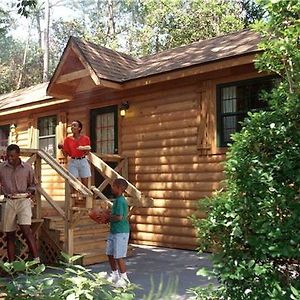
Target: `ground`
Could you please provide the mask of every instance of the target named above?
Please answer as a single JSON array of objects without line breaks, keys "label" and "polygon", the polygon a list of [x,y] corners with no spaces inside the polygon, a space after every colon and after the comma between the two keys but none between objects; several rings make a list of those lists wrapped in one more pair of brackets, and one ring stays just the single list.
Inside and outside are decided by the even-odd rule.
[{"label": "ground", "polygon": [[[163,280],[164,290],[170,281],[173,283],[177,281],[177,290],[173,292],[173,296],[172,299],[191,299],[191,295],[187,293],[187,289],[204,285],[209,283],[205,277],[199,276],[196,275],[197,270],[205,266],[211,267],[210,254],[199,254],[195,251],[180,250],[167,248],[134,245],[133,256],[126,258],[127,271],[130,281],[140,286],[142,288],[136,291],[137,299],[142,299],[152,291],[156,292],[158,290],[160,282]],[[89,267],[95,272],[106,271],[110,272],[108,263],[100,263]]]}]

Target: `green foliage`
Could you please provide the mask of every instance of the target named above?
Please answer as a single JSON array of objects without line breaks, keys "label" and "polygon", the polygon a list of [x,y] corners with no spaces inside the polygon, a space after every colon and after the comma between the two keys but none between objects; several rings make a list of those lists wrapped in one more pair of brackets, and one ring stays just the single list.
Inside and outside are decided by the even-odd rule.
[{"label": "green foliage", "polygon": [[213,0],[207,1],[199,0],[195,1],[175,0],[177,1],[166,0],[162,1],[154,0],[141,1],[127,0],[122,8],[125,14],[127,13],[130,17],[124,20],[123,28],[122,32],[126,31],[129,51],[138,55],[145,55],[187,44],[204,39],[239,30],[245,27],[241,18],[241,7],[234,1]]},{"label": "green foliage", "polygon": [[215,287],[215,286],[211,284],[211,285],[204,287],[199,287],[188,290],[188,293],[192,295],[195,299],[208,300],[224,300],[227,298],[224,298],[223,293],[223,288],[221,287]]},{"label": "green foliage", "polygon": [[42,68],[41,53],[36,44],[31,43],[27,54],[27,60],[22,71],[23,62],[24,48],[25,47],[24,43],[19,42],[15,41],[12,37],[8,36],[0,36],[0,46],[3,50],[0,54],[0,93],[6,93],[15,90],[17,86],[19,77],[21,72],[23,73],[23,77],[22,82],[20,88],[26,87],[42,82]]},{"label": "green foliage", "polygon": [[255,23],[257,21],[262,20],[266,13],[266,12],[262,5],[261,5],[257,3],[253,0],[242,0],[241,3],[242,8],[244,16],[244,20],[243,21],[248,28],[248,25]]},{"label": "green foliage", "polygon": [[169,279],[169,281],[164,285],[162,276],[159,285],[156,289],[154,283],[154,282],[152,277],[150,277],[151,288],[148,294],[142,297],[143,300],[148,300],[167,299],[172,299],[176,293],[176,291],[178,284],[178,278],[174,279]]},{"label": "green foliage", "polygon": [[37,0],[17,0],[16,3],[17,1],[16,5],[18,9],[18,14],[22,15],[23,16],[28,17],[30,14],[32,9],[36,7],[37,3]]},{"label": "green foliage", "polygon": [[285,1],[265,0],[259,2],[269,12],[267,21],[258,23],[255,28],[260,31],[263,37],[261,46],[264,51],[257,60],[257,66],[262,71],[277,73],[281,79],[281,83],[269,94],[264,95],[270,106],[269,110],[249,114],[241,132],[233,136],[233,143],[229,150],[225,167],[227,177],[226,190],[218,193],[200,204],[209,212],[206,220],[193,219],[197,227],[202,251],[214,249],[214,273],[220,281],[224,299],[283,299],[300,299],[300,221],[299,217],[300,213],[300,96],[300,49],[299,30],[300,2],[296,0]]},{"label": "green foliage", "polygon": [[[144,1],[128,0],[101,1],[95,0],[61,0],[55,1],[49,0],[51,14],[49,43],[50,47],[48,74],[53,74],[70,34],[109,48],[128,53],[134,56],[143,56],[196,41],[239,30],[261,17],[260,7],[254,4],[252,0],[204,0],[187,1],[183,0],[148,0]],[[11,38],[6,40],[5,46],[0,48],[7,53],[9,48],[10,54],[0,57],[1,63],[0,74],[2,78],[0,84],[0,93],[8,92],[17,88],[27,87],[42,82],[44,42],[42,44],[42,26],[45,21],[45,1],[29,0],[9,0],[13,7],[3,4],[4,9],[0,11],[0,36],[10,32],[12,28],[11,24],[12,20],[17,24],[21,14],[31,20],[31,32],[28,39],[29,45],[29,52],[25,55],[25,42],[21,42]],[[55,11],[62,7],[71,9],[73,18],[57,19]],[[22,59],[26,55],[25,66]],[[18,10],[14,15],[12,8]],[[14,48],[15,44],[19,46]]]},{"label": "green foliage", "polygon": [[7,31],[11,22],[11,20],[9,16],[8,12],[1,8],[0,9],[0,36],[1,36],[7,33]]},{"label": "green foliage", "polygon": [[34,261],[25,262],[23,261],[16,261],[12,263],[0,263],[0,267],[11,276],[9,279],[2,279],[1,292],[7,295],[5,299],[10,300],[22,299],[57,300],[61,300],[65,299],[70,300],[91,300],[89,299],[102,300],[107,299],[114,300],[127,300],[134,299],[133,286],[127,288],[117,289],[112,286],[105,278],[105,273],[92,273],[84,267],[74,264],[80,257],[78,256],[69,256],[63,253],[63,257],[66,262],[62,262],[60,268],[52,268],[52,270],[45,272],[46,268],[43,264],[38,264]]}]

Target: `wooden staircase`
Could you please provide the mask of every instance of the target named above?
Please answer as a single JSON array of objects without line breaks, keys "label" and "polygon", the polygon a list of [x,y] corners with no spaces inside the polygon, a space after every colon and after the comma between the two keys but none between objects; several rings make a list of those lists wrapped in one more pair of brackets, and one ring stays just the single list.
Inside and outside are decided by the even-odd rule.
[{"label": "wooden staircase", "polygon": [[[85,186],[55,159],[43,150],[33,149],[21,149],[21,156],[28,157],[27,162],[33,165],[35,176],[37,182],[33,212],[34,218],[40,221],[36,231],[36,237],[39,242],[41,258],[44,263],[49,264],[57,262],[57,259],[62,251],[71,255],[79,254],[82,255],[82,264],[87,265],[101,262],[107,260],[105,253],[106,242],[109,231],[109,225],[97,224],[88,217],[88,211],[95,206],[111,206],[112,202],[103,193],[104,188],[116,178],[127,178],[127,159],[121,157],[117,155],[106,155],[100,158],[98,154],[90,153],[88,156],[92,168],[98,171],[105,179],[98,188],[94,186],[90,189]],[[65,185],[65,196],[62,205],[54,199],[48,191],[42,187],[42,161],[49,165],[60,176],[64,179]],[[144,196],[135,186],[130,183],[125,192],[130,207],[142,207],[151,205],[152,199]],[[43,217],[42,197],[49,204],[54,213],[51,217]],[[78,198],[85,199],[80,207],[76,202],[72,195],[71,190],[75,190],[78,194]],[[108,161],[111,159],[119,163],[113,170],[103,159]],[[5,246],[5,242],[4,235],[0,233],[0,248]],[[29,255],[24,242],[24,246],[21,250],[25,259]]]},{"label": "wooden staircase", "polygon": [[[105,224],[98,224],[93,221],[87,216],[82,216],[79,223],[75,226],[74,231],[74,255],[82,255],[81,264],[84,265],[88,265],[97,263],[102,262],[107,260],[105,253],[105,249],[107,237],[109,232],[109,225]],[[46,231],[50,234],[52,239],[63,249],[65,248],[64,245],[65,238],[64,229],[64,221],[62,217],[58,216],[54,216],[50,217],[45,217],[43,226]]]}]

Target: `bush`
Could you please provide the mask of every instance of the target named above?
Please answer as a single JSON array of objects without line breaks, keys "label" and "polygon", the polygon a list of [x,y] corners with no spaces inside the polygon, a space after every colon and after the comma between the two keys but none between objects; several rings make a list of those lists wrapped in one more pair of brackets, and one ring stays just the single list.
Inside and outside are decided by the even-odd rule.
[{"label": "bush", "polygon": [[[270,110],[256,113],[250,113],[241,132],[233,136],[233,143],[229,150],[225,170],[227,176],[226,190],[201,203],[201,210],[204,205],[208,212],[208,218],[204,220],[193,219],[198,231],[202,250],[214,249],[214,271],[222,286],[213,293],[222,292],[223,299],[300,299],[300,168],[300,26],[299,21],[300,9],[299,0],[280,1],[272,0],[260,1],[270,13],[266,23],[258,23],[255,28],[260,31],[264,39],[261,47],[264,51],[257,64],[260,69],[278,74],[282,81],[269,95],[263,95],[270,103]],[[214,299],[213,295],[203,298],[203,292],[198,290],[198,299]]]},{"label": "bush", "polygon": [[117,289],[112,286],[105,278],[105,273],[91,273],[90,270],[82,266],[73,264],[80,256],[69,257],[67,254],[62,254],[67,262],[62,262],[61,267],[51,268],[50,272],[45,272],[46,268],[44,264],[38,264],[34,261],[17,261],[10,263],[1,263],[1,268],[11,277],[7,280],[2,278],[1,283],[0,292],[5,295],[5,299],[9,300],[26,299],[35,300],[33,299],[48,300],[52,299],[57,300],[82,300],[95,299],[102,300],[106,299],[117,300],[127,300],[134,299],[133,287],[132,285],[127,288]]}]

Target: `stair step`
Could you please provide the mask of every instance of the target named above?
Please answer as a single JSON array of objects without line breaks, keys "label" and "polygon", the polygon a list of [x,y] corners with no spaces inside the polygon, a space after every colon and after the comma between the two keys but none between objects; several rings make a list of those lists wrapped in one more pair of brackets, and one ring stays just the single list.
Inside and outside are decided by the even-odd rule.
[{"label": "stair step", "polygon": [[[98,263],[105,262],[108,260],[106,254],[105,255],[105,249],[102,250],[104,251],[102,254],[99,250],[95,250],[90,252],[81,253],[84,255],[82,259],[82,263],[84,266]],[[133,250],[134,250],[133,246],[129,245],[128,248],[127,257],[133,255]]]},{"label": "stair step", "polygon": [[86,266],[87,265],[98,264],[96,263],[106,262],[108,259],[106,254],[105,253],[105,252],[102,253],[98,252],[94,251],[96,252],[91,252],[85,253],[83,257],[82,258],[82,265]]},{"label": "stair step", "polygon": [[[90,233],[91,234],[100,234],[109,232],[109,227],[99,227],[85,226],[82,226],[74,228],[74,233],[75,235],[86,234]],[[52,230],[57,230],[63,233],[64,232],[64,228],[60,228],[58,229],[54,229]]]},{"label": "stair step", "polygon": [[[105,224],[94,224],[96,225],[90,224],[76,224],[78,225],[74,228],[74,232],[83,232],[87,231],[96,232],[102,233],[100,232],[105,232],[109,231],[109,225]],[[63,232],[65,228],[63,227],[65,226],[49,226],[50,229],[54,230],[58,230]]]},{"label": "stair step", "polygon": [[[92,232],[86,231],[82,232],[78,231],[80,232],[74,232],[74,237],[77,238],[81,237],[84,238],[90,238],[92,240],[96,238],[107,238],[109,231],[103,232]],[[65,235],[63,231],[60,231],[59,235],[59,239],[60,241],[64,241],[64,237]]]},{"label": "stair step", "polygon": [[[92,220],[87,216],[85,216],[80,219],[80,223],[77,224],[75,228],[81,227],[85,225],[87,226],[91,226],[97,228],[105,227],[103,228],[105,228],[109,226],[110,225],[104,224],[99,224]],[[64,228],[64,222],[62,218],[60,219],[54,219],[49,218],[44,221],[47,222],[49,228],[52,229],[56,229],[63,230]]]},{"label": "stair step", "polygon": [[89,252],[90,252],[96,249],[103,249],[103,253],[105,253],[105,250],[107,237],[99,238],[99,237],[91,239],[92,238],[86,237],[79,237],[74,239],[74,252],[78,253]]}]

